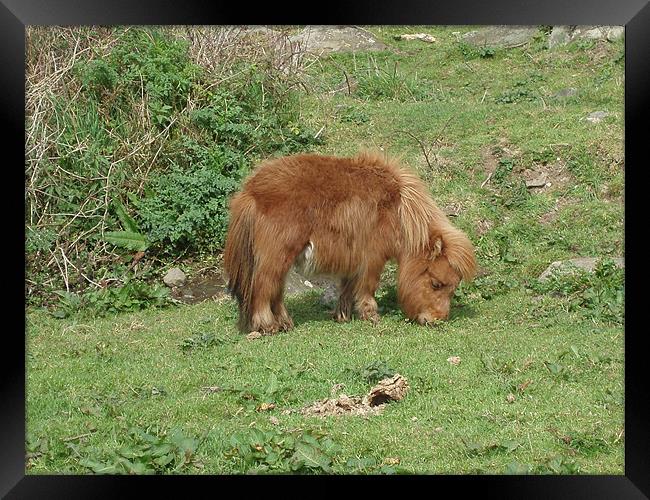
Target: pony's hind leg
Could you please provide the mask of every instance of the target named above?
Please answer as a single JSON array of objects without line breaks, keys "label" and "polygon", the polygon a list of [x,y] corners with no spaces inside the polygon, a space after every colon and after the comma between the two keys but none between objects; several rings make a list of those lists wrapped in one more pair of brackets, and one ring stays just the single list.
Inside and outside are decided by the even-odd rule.
[{"label": "pony's hind leg", "polygon": [[[283,302],[285,278],[295,257],[300,252],[300,246],[286,242],[290,235],[281,232],[279,239],[276,233],[269,231],[263,244],[257,246],[259,251],[253,284],[253,309],[251,325],[252,329],[265,333],[273,333],[290,330],[293,326],[293,322]],[[278,240],[284,240],[286,244],[278,244]]]},{"label": "pony's hind leg", "polygon": [[294,326],[293,322],[284,304],[283,299],[283,291],[282,287],[279,294],[274,297],[271,303],[271,308],[277,324],[278,324],[281,331],[286,331],[291,330]]}]

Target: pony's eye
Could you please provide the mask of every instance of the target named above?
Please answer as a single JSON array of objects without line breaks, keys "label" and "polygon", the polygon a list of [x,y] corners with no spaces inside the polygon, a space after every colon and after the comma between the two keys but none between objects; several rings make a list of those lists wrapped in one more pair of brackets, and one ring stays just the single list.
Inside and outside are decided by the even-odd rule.
[{"label": "pony's eye", "polygon": [[434,290],[437,290],[443,287],[443,284],[437,281],[433,281],[432,280],[431,285]]}]

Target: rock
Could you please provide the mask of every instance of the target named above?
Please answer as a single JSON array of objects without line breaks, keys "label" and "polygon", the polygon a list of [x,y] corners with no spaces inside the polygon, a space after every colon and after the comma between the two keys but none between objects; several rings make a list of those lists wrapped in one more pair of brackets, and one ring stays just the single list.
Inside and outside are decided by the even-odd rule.
[{"label": "rock", "polygon": [[476,31],[469,32],[461,37],[466,42],[477,47],[481,47],[485,46],[490,47],[513,48],[528,44],[538,32],[538,28],[534,26],[492,26]]},{"label": "rock", "polygon": [[321,304],[327,307],[334,307],[338,301],[339,294],[338,289],[334,283],[330,283],[324,290],[319,300]]},{"label": "rock", "polygon": [[574,29],[571,39],[573,40],[578,39],[603,40],[612,41],[624,35],[624,27],[618,26],[579,26]]},{"label": "rock", "polygon": [[290,42],[300,44],[301,49],[312,53],[333,52],[381,51],[388,49],[388,46],[378,40],[368,31],[352,26],[307,26],[301,33],[289,37]]},{"label": "rock", "polygon": [[530,188],[534,188],[545,187],[547,183],[547,177],[544,173],[541,176],[534,179],[529,180],[525,182],[526,187],[530,189]]},{"label": "rock", "polygon": [[554,26],[548,40],[549,49],[565,45],[575,40],[581,39],[592,40],[600,40],[613,41],[624,36],[625,30],[624,26]]},{"label": "rock", "polygon": [[625,28],[622,26],[611,26],[607,34],[607,40],[609,41],[613,41],[615,40],[623,37],[625,33]]},{"label": "rock", "polygon": [[592,113],[585,118],[588,121],[592,123],[598,123],[602,121],[605,117],[609,116],[609,113],[602,111],[597,111]]},{"label": "rock", "polygon": [[163,278],[164,283],[169,287],[182,286],[186,281],[186,275],[178,268],[171,268]]},{"label": "rock", "polygon": [[570,26],[554,26],[552,29],[550,36],[549,34],[548,45],[549,49],[552,49],[558,46],[566,45],[571,39],[571,34],[572,30]]},{"label": "rock", "polygon": [[294,269],[292,268],[287,275],[285,283],[285,293],[288,295],[294,295],[313,290],[313,284],[310,283],[311,287],[305,284],[305,278]]},{"label": "rock", "polygon": [[429,43],[433,43],[437,40],[431,35],[423,33],[419,33],[417,34],[408,34],[398,35],[394,36],[394,39],[399,40],[420,40]]},{"label": "rock", "polygon": [[[537,278],[541,281],[546,281],[555,270],[559,272],[568,272],[573,266],[587,271],[592,272],[600,258],[592,257],[581,257],[563,261],[556,261],[550,264],[546,270]],[[615,258],[614,261],[619,268],[625,268],[624,258]]]}]

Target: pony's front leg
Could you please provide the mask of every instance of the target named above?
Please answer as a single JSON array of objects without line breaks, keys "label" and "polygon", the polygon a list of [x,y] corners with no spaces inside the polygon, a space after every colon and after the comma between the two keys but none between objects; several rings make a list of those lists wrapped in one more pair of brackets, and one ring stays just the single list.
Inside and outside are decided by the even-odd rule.
[{"label": "pony's front leg", "polygon": [[360,279],[356,288],[355,301],[355,305],[357,313],[360,319],[370,321],[375,325],[379,322],[380,318],[378,311],[378,307],[374,295],[378,286],[383,265],[383,263],[370,268],[366,274]]},{"label": "pony's front leg", "polygon": [[334,319],[338,322],[346,322],[351,320],[354,304],[354,290],[356,282],[352,279],[347,277],[341,279],[339,300],[334,315]]}]

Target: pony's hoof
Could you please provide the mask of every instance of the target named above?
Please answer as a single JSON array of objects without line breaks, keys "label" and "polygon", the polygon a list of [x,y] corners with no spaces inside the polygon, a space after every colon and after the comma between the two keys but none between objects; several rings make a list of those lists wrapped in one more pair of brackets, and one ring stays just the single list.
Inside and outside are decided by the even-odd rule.
[{"label": "pony's hoof", "polygon": [[364,320],[369,321],[371,322],[373,326],[377,326],[380,322],[380,318],[379,314],[375,313],[371,313],[371,314],[362,315],[360,319]]},{"label": "pony's hoof", "polygon": [[338,311],[334,313],[333,318],[336,322],[343,323],[351,321],[351,317],[343,312]]}]

